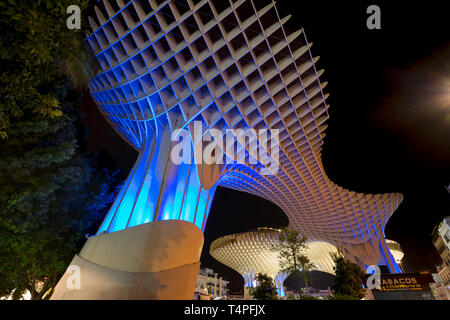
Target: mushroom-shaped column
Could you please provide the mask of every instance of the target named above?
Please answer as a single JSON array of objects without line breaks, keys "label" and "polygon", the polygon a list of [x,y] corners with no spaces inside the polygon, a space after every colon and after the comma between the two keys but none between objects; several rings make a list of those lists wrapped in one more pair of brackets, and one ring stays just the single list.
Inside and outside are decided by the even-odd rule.
[{"label": "mushroom-shaped column", "polygon": [[[172,234],[173,238],[149,236],[159,249],[154,254],[161,257],[183,255],[176,250],[167,251],[172,240],[183,248],[182,239],[197,239],[195,244],[189,243],[196,253],[201,251],[203,237],[181,237],[171,231],[190,227],[193,234],[203,231],[215,189],[218,184],[257,195],[276,203],[289,217],[290,225],[311,240],[328,242],[343,248],[345,254],[361,265],[379,263],[387,264],[393,273],[397,269],[384,240],[384,227],[403,197],[399,194],[364,195],[341,188],[329,180],[320,161],[328,114],[327,95],[322,92],[326,85],[318,79],[324,71],[315,68],[318,57],[313,57],[304,30],[288,31],[284,26],[290,17],[280,17],[274,3],[258,0],[221,1],[102,0],[95,9],[95,15],[89,19],[92,29],[86,40],[100,66],[97,73],[89,82],[90,91],[104,117],[123,138],[139,152],[138,160],[96,235],[88,240],[87,246],[101,238],[101,242],[117,240],[113,233],[125,234],[136,242],[121,250],[144,251],[149,240],[135,236],[142,227],[151,230],[171,229],[160,234]],[[189,284],[190,290],[184,291],[165,282],[162,274],[175,268],[173,264],[159,265],[158,269],[141,269],[149,261],[141,261],[132,269],[112,269],[101,256],[108,255],[127,255],[119,251],[106,253],[94,250],[87,255],[79,256],[86,264],[96,262],[90,273],[98,266],[112,272],[153,272],[147,276],[163,284],[172,295],[142,294],[141,298],[185,298],[194,293],[195,281]],[[186,268],[193,275],[199,260],[191,258],[178,262],[177,268]],[[139,296],[129,294],[133,284],[114,284],[119,297]],[[85,297],[83,290],[62,292],[61,285],[53,297]],[[182,162],[175,161],[178,141],[191,136],[191,140],[180,151]],[[232,144],[223,145],[221,136],[225,130],[231,130]],[[89,297],[106,298],[111,290],[101,290],[99,286],[97,297],[91,291]],[[208,141],[218,141],[218,148],[208,148]],[[200,134],[195,134],[196,123],[201,125]],[[188,275],[182,276],[179,271],[177,279],[190,279]],[[233,161],[221,164],[223,158]],[[150,258],[141,251],[142,258]]]},{"label": "mushroom-shaped column", "polygon": [[279,295],[283,295],[284,291],[283,286],[284,279],[288,276],[281,271],[276,251],[272,251],[272,246],[277,240],[279,230],[268,228],[259,228],[253,231],[229,235],[219,238],[212,242],[209,252],[215,259],[236,271],[242,275],[244,280],[244,297],[249,299],[248,289],[257,285],[256,278],[259,273],[264,274],[270,277],[274,280]]},{"label": "mushroom-shaped column", "polygon": [[402,264],[402,260],[404,256],[404,253],[399,243],[396,242],[392,240],[386,239],[386,242],[390,252],[392,256],[402,272],[404,272]]},{"label": "mushroom-shaped column", "polygon": [[[210,247],[210,253],[215,259],[238,272],[244,277],[244,295],[247,297],[248,288],[257,285],[255,280],[258,273],[266,274],[274,280],[279,296],[285,296],[283,282],[290,275],[281,269],[278,257],[278,253],[272,249],[274,244],[278,241],[280,230],[269,228],[259,228],[252,231],[224,236],[213,241]],[[309,241],[304,253],[313,265],[313,270],[334,274],[333,266],[334,264],[330,253],[337,253],[337,247],[325,242]]]},{"label": "mushroom-shaped column", "polygon": [[284,285],[284,281],[288,276],[289,275],[287,272],[281,271],[276,275],[275,279],[274,279],[277,290],[279,296],[283,297],[287,294],[285,294]]}]

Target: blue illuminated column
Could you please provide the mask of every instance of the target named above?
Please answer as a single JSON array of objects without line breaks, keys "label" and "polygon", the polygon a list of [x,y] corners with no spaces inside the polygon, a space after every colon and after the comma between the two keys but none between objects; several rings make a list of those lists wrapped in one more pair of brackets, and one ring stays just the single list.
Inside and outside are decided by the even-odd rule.
[{"label": "blue illuminated column", "polygon": [[[273,278],[276,287],[277,293],[279,296],[284,297],[285,295],[283,284],[288,275],[286,272],[280,272],[275,276],[274,280]],[[243,273],[244,283],[244,295],[248,290],[248,288],[252,288],[257,287],[258,283],[253,272],[248,272],[244,274]]]},{"label": "blue illuminated column", "polygon": [[257,284],[257,282],[255,278],[255,274],[251,272],[246,272],[248,273],[243,274],[244,282],[244,286],[248,288],[251,288],[256,286]]},{"label": "blue illuminated column", "polygon": [[380,245],[379,243],[380,248],[379,253],[380,251],[380,259],[378,265],[384,265],[388,267],[390,272],[393,273],[403,273],[403,272],[397,263],[392,255],[392,254],[388,247],[384,238],[380,239]]},{"label": "blue illuminated column", "polygon": [[282,297],[286,296],[285,295],[284,287],[283,284],[288,275],[286,272],[279,272],[275,278],[276,279],[274,279],[277,290],[278,295]]},{"label": "blue illuminated column", "polygon": [[143,144],[137,160],[123,187],[101,225],[97,234],[117,231],[145,223],[162,220],[184,220],[192,223],[204,231],[206,220],[216,188],[216,183],[207,190],[201,181],[198,173],[199,167],[194,162],[194,152],[191,152],[192,156],[190,163],[174,164],[171,158],[172,143],[171,138],[171,130],[167,127],[148,134],[147,140]]},{"label": "blue illuminated column", "polygon": [[[199,260],[203,245],[203,232],[216,187],[213,172],[214,167],[195,163],[192,139],[185,144],[192,155],[188,162],[178,163],[172,159],[173,142],[171,129],[167,122],[158,121],[154,129],[149,126],[142,144],[137,161],[95,236],[89,237],[82,250],[74,259],[55,290],[51,299],[192,299],[200,265]],[[71,290],[65,285],[73,267],[79,268],[83,275],[82,290]]]},{"label": "blue illuminated column", "polygon": [[253,298],[250,293],[250,288],[252,288],[256,286],[257,285],[255,277],[255,274],[252,272],[246,272],[242,274],[242,275],[244,279],[244,300],[249,300],[253,299]]}]

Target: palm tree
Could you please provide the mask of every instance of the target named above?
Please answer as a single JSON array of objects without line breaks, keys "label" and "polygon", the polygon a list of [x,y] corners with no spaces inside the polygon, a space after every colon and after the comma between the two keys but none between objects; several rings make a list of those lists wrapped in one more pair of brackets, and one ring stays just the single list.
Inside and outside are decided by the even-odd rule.
[{"label": "palm tree", "polygon": [[308,296],[309,294],[309,288],[308,284],[311,279],[312,281],[312,278],[310,272],[314,267],[314,264],[311,263],[309,259],[306,255],[303,255],[298,258],[298,264],[303,273],[305,283],[307,294]]}]

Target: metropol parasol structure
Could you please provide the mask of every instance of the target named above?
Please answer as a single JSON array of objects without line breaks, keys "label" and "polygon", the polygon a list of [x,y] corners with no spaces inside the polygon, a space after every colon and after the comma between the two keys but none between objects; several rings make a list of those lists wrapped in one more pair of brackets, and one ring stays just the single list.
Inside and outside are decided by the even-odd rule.
[{"label": "metropol parasol structure", "polygon": [[[212,242],[209,249],[210,254],[217,260],[241,274],[244,280],[244,297],[248,299],[249,295],[248,288],[254,287],[257,283],[256,278],[259,273],[264,274],[273,279],[279,296],[285,296],[283,281],[290,275],[280,267],[278,254],[272,247],[278,243],[278,238],[281,231],[276,229],[262,227],[252,231],[228,235],[217,239]],[[319,241],[307,241],[305,250],[301,253],[308,257],[309,261],[312,265],[311,271],[320,271],[335,275],[333,268],[334,264],[331,254],[339,253],[337,248],[327,242]]]},{"label": "metropol parasol structure", "polygon": [[[285,296],[284,281],[290,274],[281,268],[279,254],[275,248],[279,241],[279,237],[282,230],[264,227],[260,227],[251,231],[228,235],[218,238],[211,243],[209,250],[210,255],[223,264],[239,273],[243,277],[244,283],[244,300],[252,299],[248,289],[257,286],[257,275],[261,273],[266,275],[273,279],[279,296]],[[306,256],[311,264],[311,269],[308,271],[318,271],[330,274],[335,276],[334,263],[332,255],[339,253],[339,249],[327,242],[323,241],[306,241],[304,249],[300,250],[300,254]],[[401,261],[404,255],[400,245],[394,241],[386,239],[390,252],[399,266],[401,267]]]},{"label": "metropol parasol structure", "polygon": [[[95,15],[89,19],[93,31],[86,39],[101,68],[89,83],[90,91],[101,112],[117,133],[139,152],[136,163],[96,234],[89,238],[81,251],[74,259],[56,288],[53,299],[191,299],[200,264],[199,260],[203,244],[203,233],[215,191],[218,185],[258,195],[278,205],[289,218],[289,226],[296,229],[311,241],[323,241],[342,249],[347,258],[361,266],[379,264],[388,266],[391,272],[401,272],[386,245],[384,230],[387,222],[402,200],[400,193],[362,194],[339,187],[328,178],[322,165],[321,152],[329,115],[324,90],[326,83],[319,80],[323,71],[316,68],[318,57],[312,56],[311,47],[302,29],[293,32],[284,27],[290,16],[280,18],[274,2],[253,0],[103,0],[95,9]],[[205,161],[204,152],[225,131],[230,131],[234,141],[224,147],[219,144]],[[173,161],[173,150],[180,140],[191,141],[182,150],[183,162]],[[70,290],[68,284],[77,270],[81,270],[81,284],[79,290]],[[225,161],[210,161],[220,153]]]}]

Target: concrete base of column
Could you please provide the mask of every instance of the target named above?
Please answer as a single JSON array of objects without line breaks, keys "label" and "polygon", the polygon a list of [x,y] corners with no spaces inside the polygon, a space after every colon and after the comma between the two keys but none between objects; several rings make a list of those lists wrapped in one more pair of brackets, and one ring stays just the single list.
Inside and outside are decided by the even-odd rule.
[{"label": "concrete base of column", "polygon": [[250,288],[244,285],[244,300],[254,300],[252,295],[250,293]]},{"label": "concrete base of column", "polygon": [[166,299],[170,300],[187,299],[193,299],[200,264],[199,260],[203,244],[203,235],[200,229],[190,222],[175,220],[153,222],[111,233],[105,233],[89,238],[79,255],[75,256],[66,272],[57,285],[51,299],[125,299]]},{"label": "concrete base of column", "polygon": [[364,298],[364,300],[374,300],[374,296],[373,295],[372,290],[368,289],[366,289],[366,294]]}]

